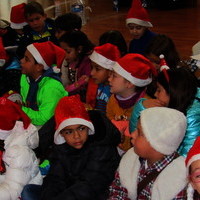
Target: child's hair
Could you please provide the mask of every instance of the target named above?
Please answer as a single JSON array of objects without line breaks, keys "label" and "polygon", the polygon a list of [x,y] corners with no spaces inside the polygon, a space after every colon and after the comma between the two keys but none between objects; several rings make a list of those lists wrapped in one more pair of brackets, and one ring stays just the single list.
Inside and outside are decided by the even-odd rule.
[{"label": "child's hair", "polygon": [[165,57],[165,59],[167,63],[170,68],[176,68],[178,63],[179,63],[180,59],[179,55],[177,51],[174,43],[172,40],[172,39],[165,35],[159,34],[155,36],[148,45],[146,49],[145,54],[147,56],[151,54],[153,54],[159,57],[162,53]]},{"label": "child's hair", "polygon": [[64,30],[65,31],[80,30],[82,26],[82,21],[81,17],[74,13],[66,13],[66,14],[59,16],[55,19],[55,25],[56,29]]},{"label": "child's hair", "polygon": [[67,44],[69,47],[77,49],[78,49],[81,45],[82,49],[78,56],[79,56],[79,59],[82,59],[85,55],[89,55],[92,51],[94,47],[93,43],[89,40],[86,34],[81,31],[74,31],[76,30],[68,32],[61,36],[61,39],[60,37],[59,42],[63,42]]},{"label": "child's hair", "polygon": [[99,46],[104,44],[106,43],[110,43],[116,45],[120,51],[121,52],[121,56],[124,56],[127,52],[127,45],[125,40],[123,36],[120,31],[116,30],[109,30],[111,31],[107,31],[102,34],[99,39]]},{"label": "child's hair", "polygon": [[26,18],[31,15],[36,13],[41,15],[44,16],[45,14],[44,9],[40,3],[36,2],[32,1],[34,2],[31,2],[27,4],[26,4],[24,12]]},{"label": "child's hair", "polygon": [[169,103],[168,107],[176,109],[184,113],[186,113],[186,111],[188,107],[192,102],[195,98],[195,97],[197,90],[197,81],[196,77],[186,68],[182,67],[180,68],[170,69],[166,71],[166,72],[169,77],[169,83],[168,80],[167,82],[166,75],[163,71],[159,73],[159,74],[157,78],[157,82],[162,85],[170,97]]}]

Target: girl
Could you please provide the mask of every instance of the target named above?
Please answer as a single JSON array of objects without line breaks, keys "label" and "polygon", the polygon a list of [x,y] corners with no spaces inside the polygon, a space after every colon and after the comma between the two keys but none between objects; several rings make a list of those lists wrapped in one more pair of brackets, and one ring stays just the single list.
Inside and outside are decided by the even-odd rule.
[{"label": "girl", "polygon": [[136,124],[141,111],[145,109],[150,107],[163,106],[176,109],[182,112],[186,115],[187,119],[187,129],[183,140],[177,152],[181,155],[186,156],[193,143],[197,136],[200,136],[200,128],[199,130],[200,122],[200,115],[199,111],[200,107],[200,90],[197,86],[197,80],[189,70],[185,68],[177,68],[173,69],[164,70],[158,75],[157,80],[157,89],[155,95],[156,99],[151,99],[145,100],[144,98],[139,100],[137,104],[136,104],[132,113],[130,127],[131,132],[136,128]]},{"label": "girl", "polygon": [[[92,51],[94,46],[84,33],[80,31],[72,31],[64,34],[60,39],[60,45],[66,52],[66,56],[65,60],[68,64],[60,71],[62,71],[62,75],[61,77],[64,85],[66,89],[70,94],[70,95],[78,93],[83,97],[85,93],[86,84],[87,84],[90,75],[91,69],[91,62],[89,58],[88,57]],[[65,76],[67,75],[68,77]]]}]

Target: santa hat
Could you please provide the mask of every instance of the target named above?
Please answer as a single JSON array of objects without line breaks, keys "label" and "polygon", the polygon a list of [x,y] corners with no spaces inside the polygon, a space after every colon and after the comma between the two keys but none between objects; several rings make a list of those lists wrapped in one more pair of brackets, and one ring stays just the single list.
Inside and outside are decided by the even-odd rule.
[{"label": "santa hat", "polygon": [[[60,69],[65,58],[66,52],[61,48],[57,46],[50,41],[46,41],[48,42],[36,43],[34,43],[27,46],[27,49],[32,55],[37,62],[38,63],[43,65],[45,70],[49,69],[49,67],[52,67],[55,63],[57,67],[55,68],[54,66],[54,71],[57,72],[60,72]],[[56,71],[55,70],[56,68]]]},{"label": "santa hat", "polygon": [[91,60],[99,65],[104,68],[107,69],[111,70],[117,59],[118,60],[120,57],[120,52],[117,46],[114,45],[109,43],[106,43],[106,44],[96,47],[95,47],[93,52],[90,56],[90,58]]},{"label": "santa hat", "polygon": [[157,74],[156,70],[153,64],[146,58],[142,55],[141,54],[137,54],[129,53],[131,54],[127,54],[123,57],[119,59],[116,63],[113,68],[114,71],[136,86],[141,87],[148,85],[152,80],[152,73],[155,77]]},{"label": "santa hat", "polygon": [[133,23],[141,26],[148,27],[153,27],[153,25],[151,24],[149,16],[145,8],[143,7],[142,6],[141,0],[133,0],[132,5],[132,6],[129,11],[126,19],[126,24],[128,25],[129,23]]},{"label": "santa hat", "polygon": [[187,124],[186,118],[183,113],[177,110],[169,108],[163,107],[152,107],[154,108],[149,108],[144,110],[141,112],[140,119],[142,130],[146,138],[149,142],[152,147],[157,151],[165,155],[169,155],[176,151],[183,139],[184,138]]},{"label": "santa hat", "polygon": [[27,24],[24,13],[24,9],[26,5],[25,3],[21,3],[21,4],[14,6],[11,8],[10,20],[11,22],[11,28],[16,29],[23,29],[24,26],[27,25]]},{"label": "santa hat", "polygon": [[94,127],[92,123],[89,118],[88,112],[86,110],[84,105],[81,101],[79,96],[77,95],[73,95],[75,96],[64,97],[60,100],[57,106],[55,111],[56,131],[54,137],[54,143],[57,144],[61,144],[65,143],[65,139],[61,136],[59,132],[64,128],[71,125],[75,125],[78,124],[87,126],[89,129],[89,135],[95,134],[94,133]]},{"label": "santa hat", "polygon": [[0,137],[1,140],[5,140],[7,137],[11,132],[15,125],[17,120],[19,120],[23,121],[24,127],[24,129],[27,129],[30,124],[30,119],[22,110],[19,105],[13,102],[6,98],[2,97],[0,99]]},{"label": "santa hat", "polygon": [[166,79],[169,84],[169,76],[167,70],[170,69],[167,64],[165,58],[164,60],[164,55],[162,54],[159,56],[160,60],[160,71],[162,71],[163,72]]},{"label": "santa hat", "polygon": [[4,65],[8,59],[8,56],[4,48],[3,43],[2,37],[0,37],[0,67],[4,66]]}]

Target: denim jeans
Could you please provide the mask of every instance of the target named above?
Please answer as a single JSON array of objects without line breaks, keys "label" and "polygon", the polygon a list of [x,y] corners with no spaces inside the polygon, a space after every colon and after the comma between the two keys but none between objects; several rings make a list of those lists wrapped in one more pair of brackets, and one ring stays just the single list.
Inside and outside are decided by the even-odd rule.
[{"label": "denim jeans", "polygon": [[41,189],[41,185],[29,184],[30,185],[26,185],[23,190],[21,194],[21,199],[24,200],[38,200],[40,199]]}]

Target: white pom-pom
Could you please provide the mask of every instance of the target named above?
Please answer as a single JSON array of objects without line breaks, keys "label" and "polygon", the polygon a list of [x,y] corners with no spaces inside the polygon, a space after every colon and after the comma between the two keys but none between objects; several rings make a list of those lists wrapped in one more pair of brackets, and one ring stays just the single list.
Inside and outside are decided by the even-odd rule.
[{"label": "white pom-pom", "polygon": [[61,70],[56,66],[54,68],[53,66],[53,71],[56,73],[60,73]]}]

